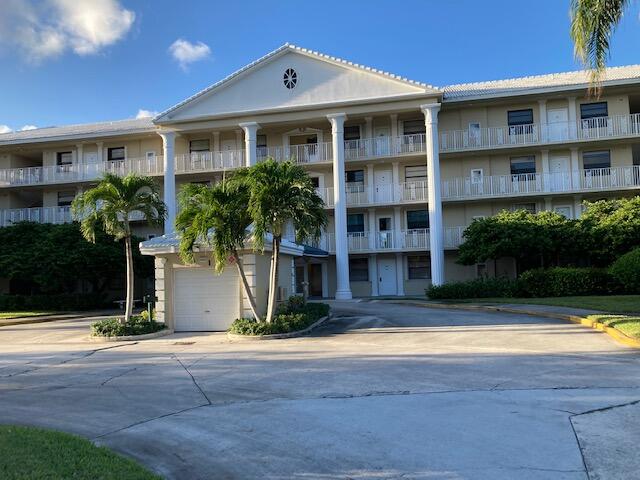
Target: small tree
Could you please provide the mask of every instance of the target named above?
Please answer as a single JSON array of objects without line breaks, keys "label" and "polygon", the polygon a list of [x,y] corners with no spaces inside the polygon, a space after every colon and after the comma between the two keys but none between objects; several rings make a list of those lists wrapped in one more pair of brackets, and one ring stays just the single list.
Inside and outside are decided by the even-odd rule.
[{"label": "small tree", "polygon": [[249,301],[251,310],[255,319],[260,321],[254,296],[250,289],[238,251],[243,248],[251,220],[248,211],[248,196],[246,188],[240,187],[233,190],[226,189],[224,183],[211,187],[195,184],[186,184],[179,193],[179,201],[181,208],[176,220],[176,229],[181,234],[179,250],[181,258],[187,263],[194,263],[193,247],[197,244],[203,244],[211,246],[215,272],[222,273],[231,258],[241,278],[244,292]]},{"label": "small tree", "polygon": [[97,230],[102,229],[108,234],[114,237],[116,241],[124,240],[125,247],[127,271],[126,276],[126,302],[125,315],[122,323],[128,321],[132,314],[134,290],[134,272],[131,228],[130,223],[131,215],[138,212],[143,214],[146,224],[153,226],[161,226],[166,214],[166,208],[160,197],[157,185],[152,178],[132,174],[122,177],[106,172],[97,186],[83,193],[74,199],[72,206],[73,219],[79,220],[82,234],[88,241],[95,243]]},{"label": "small tree", "polygon": [[297,241],[317,240],[328,223],[323,201],[317,194],[309,176],[303,168],[291,162],[277,162],[272,159],[267,160],[249,168],[238,171],[231,181],[236,188],[248,188],[248,212],[253,224],[252,239],[254,248],[264,251],[264,235],[272,234],[272,253],[266,321],[271,322],[275,312],[277,287],[278,283],[280,246],[287,225],[290,221],[295,229]]}]

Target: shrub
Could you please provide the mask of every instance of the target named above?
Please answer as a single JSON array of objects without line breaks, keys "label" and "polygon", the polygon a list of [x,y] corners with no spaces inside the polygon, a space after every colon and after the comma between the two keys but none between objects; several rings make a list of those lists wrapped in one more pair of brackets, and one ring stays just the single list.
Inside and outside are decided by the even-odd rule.
[{"label": "shrub", "polygon": [[[267,323],[263,321],[258,322],[254,319],[242,318],[234,321],[229,330],[232,333],[242,335],[264,335],[286,333],[302,330],[314,323],[321,318],[328,315],[330,309],[329,305],[321,303],[304,303],[300,304],[298,297],[291,297],[285,304],[281,305],[271,323]],[[299,310],[296,312],[291,312],[295,308]],[[291,299],[295,299],[292,303]]]},{"label": "shrub", "polygon": [[69,294],[47,295],[0,295],[0,311],[35,311],[39,310],[48,311],[62,311],[87,310],[99,308],[107,306],[104,297],[99,294],[91,293],[93,294]]},{"label": "shrub", "polygon": [[615,261],[610,268],[610,272],[613,276],[622,286],[627,293],[640,293],[640,248],[636,248],[636,249],[624,254]]},{"label": "shrub", "polygon": [[104,336],[108,337],[119,336],[140,335],[152,333],[162,330],[166,327],[164,323],[159,323],[152,320],[150,321],[142,315],[137,315],[130,318],[128,322],[121,324],[117,318],[113,318],[102,320],[95,322],[91,325],[91,331],[93,336]]},{"label": "shrub", "polygon": [[531,270],[523,273],[520,277],[522,288],[527,296],[538,297],[577,296],[583,295],[606,294],[619,290],[619,286],[613,277],[605,270],[593,268],[564,268],[558,267],[545,270],[541,269]]},{"label": "shrub", "polygon": [[454,299],[477,298],[502,297],[512,297],[520,294],[520,287],[518,281],[505,278],[482,278],[468,281],[447,283],[442,285],[429,287],[426,291],[427,296],[431,299]]}]

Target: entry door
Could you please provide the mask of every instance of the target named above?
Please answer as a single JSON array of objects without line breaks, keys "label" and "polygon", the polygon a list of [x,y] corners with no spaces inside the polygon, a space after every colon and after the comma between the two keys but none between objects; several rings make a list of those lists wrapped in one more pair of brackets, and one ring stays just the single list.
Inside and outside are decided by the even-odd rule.
[{"label": "entry door", "polygon": [[390,154],[390,131],[389,127],[377,127],[374,129],[375,145],[375,155],[381,156]]},{"label": "entry door", "polygon": [[550,141],[559,141],[568,139],[568,110],[564,107],[559,109],[549,109],[547,112],[547,121],[549,130],[549,134],[548,136]]},{"label": "entry door", "polygon": [[393,234],[391,226],[391,217],[379,217],[378,220],[378,243],[377,247],[381,249],[389,249],[393,248]]},{"label": "entry door", "polygon": [[308,264],[309,296],[314,297],[322,297],[322,264],[317,264],[312,263]]},{"label": "entry door", "polygon": [[396,280],[396,262],[394,258],[389,259],[381,258],[378,261],[378,279],[379,283],[378,288],[380,295],[397,295]]},{"label": "entry door", "polygon": [[392,173],[390,170],[385,170],[381,171],[375,171],[374,176],[375,189],[374,191],[375,197],[374,199],[376,203],[387,203],[392,201],[392,179],[391,181]]},{"label": "entry door", "polygon": [[87,178],[94,178],[100,175],[101,172],[99,170],[100,166],[97,165],[98,160],[98,156],[97,152],[91,152],[87,153],[84,153],[83,157],[85,172]]},{"label": "entry door", "polygon": [[570,162],[569,157],[563,156],[553,156],[549,158],[551,182],[551,189],[554,191],[566,191],[570,189],[570,179],[569,164]]}]

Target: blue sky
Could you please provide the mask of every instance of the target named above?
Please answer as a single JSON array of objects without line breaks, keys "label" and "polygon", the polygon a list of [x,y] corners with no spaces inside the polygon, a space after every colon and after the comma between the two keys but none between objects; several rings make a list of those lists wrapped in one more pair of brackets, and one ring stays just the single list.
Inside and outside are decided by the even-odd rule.
[{"label": "blue sky", "polygon": [[[569,0],[406,0],[402,2],[375,0],[349,0],[316,2],[286,1],[125,0],[0,0],[3,5],[0,33],[0,124],[17,130],[26,125],[47,126],[135,117],[140,109],[159,112],[287,42],[436,85],[564,71],[580,67],[574,60],[569,35]],[[637,51],[640,38],[639,5],[632,5],[614,38],[610,65],[640,63]]]}]

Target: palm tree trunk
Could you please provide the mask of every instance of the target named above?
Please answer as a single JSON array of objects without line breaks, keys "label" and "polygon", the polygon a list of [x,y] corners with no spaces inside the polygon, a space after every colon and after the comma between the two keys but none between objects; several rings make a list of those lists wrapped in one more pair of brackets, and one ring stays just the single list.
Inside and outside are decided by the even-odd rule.
[{"label": "palm tree trunk", "polygon": [[232,254],[241,279],[243,285],[243,289],[245,294],[248,299],[252,313],[256,321],[260,321],[254,296],[251,290],[246,277],[243,266],[239,257],[239,256],[235,250]]},{"label": "palm tree trunk", "polygon": [[278,262],[279,264],[280,237],[274,235],[272,245],[272,259],[269,294],[267,313],[266,321],[268,323],[272,322],[275,311],[277,294],[279,269]]},{"label": "palm tree trunk", "polygon": [[134,291],[134,274],[133,259],[131,237],[127,236],[125,239],[126,263],[126,305],[124,321],[128,321],[132,315]]}]

